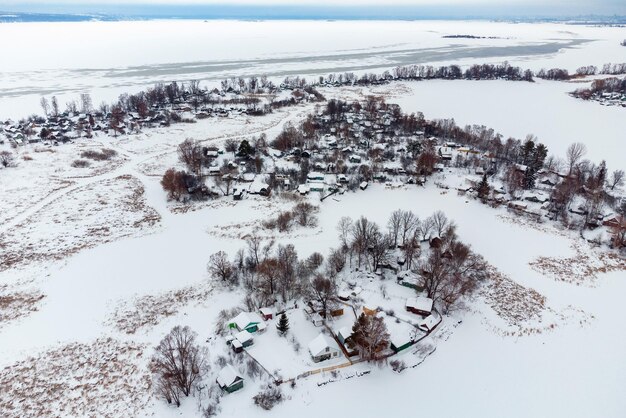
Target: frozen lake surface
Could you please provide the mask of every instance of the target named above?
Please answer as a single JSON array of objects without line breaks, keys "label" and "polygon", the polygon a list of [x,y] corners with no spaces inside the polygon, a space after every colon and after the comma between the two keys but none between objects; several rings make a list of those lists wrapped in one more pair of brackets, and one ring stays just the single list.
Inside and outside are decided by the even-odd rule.
[{"label": "frozen lake surface", "polygon": [[[158,82],[199,80],[212,85],[227,77],[265,75],[279,79],[292,75],[323,75],[333,72],[381,72],[399,65],[416,64],[464,64],[507,61],[533,70],[543,67],[564,67],[573,72],[578,66],[626,61],[626,50],[618,44],[626,35],[625,28],[598,28],[557,24],[518,24],[470,21],[466,22],[426,21],[401,22],[361,21],[183,21],[161,21],[44,23],[0,24],[4,58],[0,62],[0,119],[19,118],[32,113],[40,113],[39,97],[56,95],[61,105],[83,92],[91,92],[95,103],[114,100],[120,93],[137,91]],[[486,37],[494,39],[443,38],[459,34]]]}]

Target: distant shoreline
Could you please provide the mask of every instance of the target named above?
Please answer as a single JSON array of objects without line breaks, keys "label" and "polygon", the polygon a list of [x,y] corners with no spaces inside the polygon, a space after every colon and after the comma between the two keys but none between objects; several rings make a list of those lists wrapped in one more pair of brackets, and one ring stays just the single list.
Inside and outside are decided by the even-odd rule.
[{"label": "distant shoreline", "polygon": [[50,13],[11,11],[0,10],[0,23],[21,23],[94,22],[143,21],[172,20],[204,20],[208,21],[221,20],[251,22],[274,21],[407,21],[491,21],[513,23],[550,23],[596,25],[615,27],[626,27],[626,16],[585,16],[553,17],[537,16],[529,17],[510,15],[449,15],[426,13],[390,11],[383,12],[376,9],[328,9],[301,9],[279,8],[271,10],[259,8],[223,8],[182,9],[169,12],[165,10],[113,10],[105,12]]}]

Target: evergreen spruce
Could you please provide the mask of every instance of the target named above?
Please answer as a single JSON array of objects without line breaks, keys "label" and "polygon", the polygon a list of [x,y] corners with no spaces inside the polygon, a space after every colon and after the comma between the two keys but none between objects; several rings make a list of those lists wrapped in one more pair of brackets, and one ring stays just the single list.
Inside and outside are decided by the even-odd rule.
[{"label": "evergreen spruce", "polygon": [[489,194],[490,188],[488,183],[486,174],[484,174],[482,179],[477,188],[478,196],[481,199],[485,199]]},{"label": "evergreen spruce", "polygon": [[279,319],[279,321],[276,327],[280,335],[285,335],[289,328],[289,322],[287,317],[285,313],[282,313]]}]

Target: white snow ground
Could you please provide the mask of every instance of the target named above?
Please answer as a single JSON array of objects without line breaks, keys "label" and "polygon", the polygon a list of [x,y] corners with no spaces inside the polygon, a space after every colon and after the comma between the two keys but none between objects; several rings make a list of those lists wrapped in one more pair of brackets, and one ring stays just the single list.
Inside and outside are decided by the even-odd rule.
[{"label": "white snow ground", "polygon": [[[467,308],[446,319],[442,328],[418,346],[430,354],[421,365],[398,374],[362,364],[342,371],[338,378],[326,373],[297,383],[296,389],[284,388],[290,399],[272,410],[273,417],[307,417],[351,415],[378,416],[407,413],[442,416],[536,417],[623,417],[626,412],[625,326],[621,307],[626,288],[625,272],[600,273],[591,282],[578,285],[552,279],[528,265],[539,257],[570,257],[576,254],[569,244],[577,237],[564,235],[546,227],[545,231],[509,221],[506,212],[499,212],[450,191],[445,193],[430,182],[426,188],[410,187],[390,190],[379,184],[320,204],[320,227],[277,239],[294,244],[302,257],[337,245],[336,223],[341,216],[364,216],[383,224],[394,209],[411,209],[423,217],[441,209],[458,224],[458,235],[510,279],[545,296],[548,310],[539,323],[535,320],[519,325],[542,332],[506,334],[514,328],[501,319],[481,296],[470,302]],[[79,145],[68,145],[53,156],[31,150],[32,161],[20,160],[19,167],[0,170],[0,178],[28,202],[4,217],[0,234],[27,220],[43,222],[47,203],[63,199],[74,189],[103,183],[122,175],[132,175],[143,185],[146,206],[160,214],[159,225],[128,237],[128,226],[117,224],[113,242],[93,241],[94,247],[45,266],[35,263],[0,272],[0,291],[16,292],[39,291],[45,297],[34,305],[38,310],[0,326],[0,372],[32,355],[47,360],[65,346],[81,349],[109,337],[120,341],[85,351],[89,381],[97,382],[92,372],[102,365],[88,359],[92,352],[110,354],[111,348],[134,344],[148,346],[142,358],[119,356],[122,370],[143,370],[149,351],[173,325],[190,325],[203,340],[212,335],[218,311],[240,304],[241,294],[215,290],[206,301],[207,282],[206,263],[211,253],[222,250],[233,253],[245,243],[209,232],[226,224],[252,222],[284,203],[254,197],[239,202],[219,201],[185,213],[172,213],[157,178],[164,160],[175,163],[174,146],[187,137],[219,143],[229,136],[238,138],[251,132],[275,135],[286,121],[300,118],[311,106],[282,110],[266,118],[243,118],[224,121],[207,120],[160,130],[147,130],[135,139],[98,139],[118,152],[120,163],[109,171],[78,179],[72,168],[68,174],[35,169],[46,179],[70,178],[75,183],[63,189],[51,191],[38,181],[34,198],[22,189],[22,179],[35,175],[32,168],[50,163],[68,165],[80,152]],[[587,142],[591,156],[605,157],[614,168],[626,166],[623,155],[610,151],[620,144],[612,125],[622,126],[610,108],[574,106],[575,118],[551,120],[539,114],[523,123],[501,112],[489,120],[489,99],[470,106],[454,105],[443,99],[459,92],[474,97],[481,95],[472,83],[452,84],[435,94],[437,82],[408,84],[408,92],[393,98],[409,110],[424,110],[427,117],[457,117],[457,122],[491,125],[507,134],[534,132],[555,151],[568,142],[570,123],[587,133],[590,119],[606,130],[607,143]],[[168,315],[155,314],[156,319],[129,336],[112,321],[120,307],[127,308],[140,298],[153,297],[164,303],[175,290],[192,289],[189,301],[167,305]],[[259,416],[264,413],[250,401],[260,385],[247,380],[245,390],[223,397],[221,416]],[[141,392],[131,402],[144,408],[140,416],[200,416],[194,399],[185,400],[181,409],[171,408]],[[90,405],[101,416],[128,409],[119,395],[130,389],[116,381],[110,387],[116,398]],[[45,368],[42,376],[64,386],[63,373],[55,373],[54,364],[77,368],[71,355]],[[544,100],[562,104],[558,98],[562,91],[551,83],[536,83]],[[493,83],[495,98],[504,98],[509,90],[519,96],[527,85]],[[409,351],[400,356],[409,366],[420,362],[426,356]],[[63,386],[79,405],[82,392],[93,387]],[[207,343],[214,357],[224,352],[223,342],[214,338]],[[613,33],[591,28],[565,27],[573,31],[589,31],[599,37],[613,37]],[[40,227],[36,230],[50,242],[59,229]],[[608,49],[597,49],[593,59],[619,61],[605,54]],[[454,33],[479,31],[480,25],[448,29]],[[55,411],[62,416],[87,415],[80,407],[72,415],[65,409]],[[0,405],[16,391],[0,392]],[[107,218],[127,216],[121,211],[106,213]],[[568,50],[551,58],[557,59],[579,52]],[[344,378],[369,369],[372,373],[348,379]],[[286,366],[296,371],[301,365],[294,360]],[[71,218],[76,208],[74,203],[65,209]],[[257,349],[272,338],[259,337]],[[486,25],[482,33],[490,35],[495,27]],[[9,194],[4,187],[0,191],[3,201]],[[341,381],[317,386],[328,379]],[[594,112],[586,121],[582,116]]]}]

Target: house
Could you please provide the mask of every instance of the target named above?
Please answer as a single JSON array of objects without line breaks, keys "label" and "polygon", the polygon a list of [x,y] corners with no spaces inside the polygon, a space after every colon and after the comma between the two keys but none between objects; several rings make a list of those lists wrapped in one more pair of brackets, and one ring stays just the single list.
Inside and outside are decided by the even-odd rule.
[{"label": "house", "polygon": [[235,334],[235,340],[239,342],[244,348],[248,347],[254,344],[254,341],[251,333],[247,331],[243,330],[245,331],[240,331],[239,333]]},{"label": "house", "polygon": [[368,186],[368,182],[364,181],[365,182],[362,182],[359,186],[361,190],[365,190]]},{"label": "house", "polygon": [[239,375],[237,371],[228,363],[219,373],[216,381],[221,389],[228,393],[232,393],[243,388],[244,382],[243,378]]},{"label": "house", "polygon": [[313,181],[308,183],[308,187],[310,192],[323,192],[325,189],[325,184],[322,182],[317,181]]},{"label": "house", "polygon": [[262,318],[266,321],[273,319],[273,312],[271,308],[262,308],[258,311],[260,312]]},{"label": "house", "polygon": [[357,155],[351,155],[349,158],[349,162],[352,163],[357,164],[362,162],[361,157]]},{"label": "house", "polygon": [[317,363],[323,361],[339,357],[341,352],[335,340],[330,338],[323,334],[319,334],[314,340],[309,343],[308,349],[313,361]]},{"label": "house", "polygon": [[257,313],[241,312],[235,318],[231,319],[228,325],[230,329],[236,329],[239,331],[255,332],[258,330],[258,326],[262,321],[261,317]]},{"label": "house", "polygon": [[339,341],[341,343],[345,345],[346,344],[348,339],[352,336],[353,333],[351,328],[346,326],[344,326],[338,330],[336,334]]},{"label": "house", "polygon": [[433,300],[430,298],[419,296],[415,298],[407,299],[406,306],[407,311],[420,315],[426,316],[430,315],[433,307]]},{"label": "house", "polygon": [[315,182],[319,181],[323,182],[325,178],[324,174],[322,173],[316,172],[312,172],[307,175],[307,180],[310,182]]},{"label": "house", "polygon": [[513,209],[522,211],[527,209],[528,207],[528,205],[522,202],[518,201],[512,201],[508,203],[508,206]]},{"label": "house", "polygon": [[448,161],[452,160],[452,151],[450,148],[446,147],[440,147],[438,151],[439,155],[442,160],[446,160]]}]

